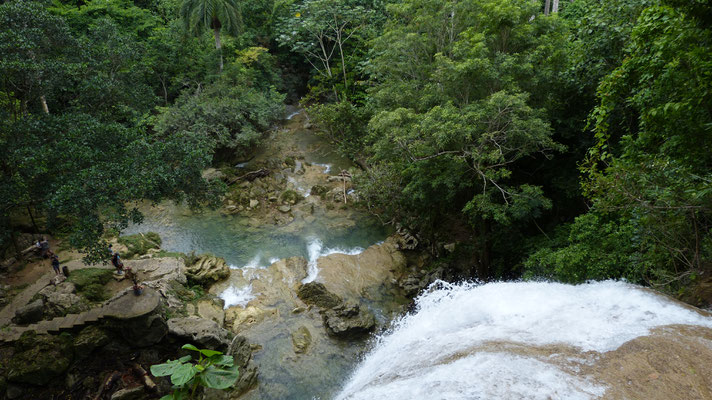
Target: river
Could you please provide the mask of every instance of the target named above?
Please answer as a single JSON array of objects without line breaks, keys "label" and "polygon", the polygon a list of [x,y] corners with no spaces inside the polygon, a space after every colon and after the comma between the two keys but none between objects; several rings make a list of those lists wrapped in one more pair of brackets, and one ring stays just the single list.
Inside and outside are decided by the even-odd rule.
[{"label": "river", "polygon": [[[256,208],[239,213],[216,210],[197,213],[167,202],[156,207],[143,207],[145,223],[130,227],[126,233],[156,231],[162,236],[164,250],[213,254],[224,258],[234,270],[229,279],[214,286],[210,291],[226,300],[227,327],[249,339],[258,348],[254,356],[259,368],[259,386],[244,397],[248,399],[368,399],[571,399],[620,398],[639,399],[712,398],[712,319],[709,314],[680,304],[651,291],[620,282],[600,282],[575,286],[541,282],[523,282],[450,285],[442,282],[420,296],[415,311],[404,316],[403,299],[378,285],[377,293],[352,288],[358,268],[371,268],[370,274],[380,273],[379,264],[358,258],[367,247],[372,254],[384,249],[373,245],[383,241],[390,233],[377,221],[362,212],[312,196],[311,188],[352,165],[334,151],[333,147],[312,132],[303,113],[291,108],[283,125],[274,131],[252,161],[236,167],[248,172],[275,158],[295,157],[297,166],[276,173],[287,189],[301,193],[305,199],[285,214],[278,214],[264,197]],[[369,340],[337,340],[326,335],[318,310],[301,310],[293,291],[296,284],[317,279],[343,295],[356,292],[355,298],[377,315],[381,328],[397,318],[391,329]],[[311,334],[309,350],[298,355],[293,348],[294,333],[305,330]],[[296,256],[305,258],[308,265],[301,275],[289,267],[297,264],[283,259]],[[339,265],[337,272],[320,270],[325,265]],[[334,259],[340,253],[354,256]]]}]

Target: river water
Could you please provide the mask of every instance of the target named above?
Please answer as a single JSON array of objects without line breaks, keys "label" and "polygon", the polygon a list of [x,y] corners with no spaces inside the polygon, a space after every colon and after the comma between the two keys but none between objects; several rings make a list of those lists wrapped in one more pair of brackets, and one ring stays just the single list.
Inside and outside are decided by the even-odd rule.
[{"label": "river water", "polygon": [[[162,238],[162,249],[175,252],[203,254],[207,253],[222,257],[236,273],[210,290],[225,300],[225,307],[245,307],[260,294],[248,279],[272,280],[267,267],[281,259],[298,256],[308,260],[308,273],[303,282],[314,280],[318,277],[317,258],[336,253],[356,255],[365,249],[386,239],[390,232],[380,222],[363,211],[324,201],[309,193],[314,184],[328,185],[327,177],[354,166],[348,160],[337,153],[332,145],[312,132],[303,111],[288,108],[284,124],[273,131],[251,160],[235,167],[246,172],[260,168],[270,161],[293,157],[301,170],[276,167],[272,175],[280,174],[287,187],[306,197],[288,213],[294,219],[287,223],[272,223],[263,210],[256,212],[229,213],[224,209],[193,212],[186,207],[168,202],[154,207],[147,204],[139,206],[145,217],[143,224],[130,226],[123,234],[156,231]],[[259,386],[247,395],[248,399],[295,399],[330,398],[347,378],[367,345],[367,340],[344,341],[326,337],[320,316],[316,311],[293,314],[291,303],[280,300],[266,308],[275,312],[262,323],[239,332],[261,348],[254,356],[259,368]],[[308,327],[314,337],[308,354],[295,355],[290,334],[301,327]],[[369,301],[366,305],[385,323],[391,297],[384,293],[379,302]],[[261,199],[272,214],[275,205]]]},{"label": "river water", "polygon": [[[399,320],[392,331],[381,336],[376,346],[364,359],[336,399],[340,400],[375,399],[571,399],[620,398],[616,395],[608,396],[609,386],[619,385],[619,378],[628,385],[641,383],[617,371],[626,369],[626,357],[617,358],[612,379],[596,367],[606,355],[618,350],[624,343],[653,334],[654,330],[679,324],[707,328],[702,336],[694,340],[702,350],[668,354],[661,343],[643,358],[659,358],[665,359],[651,375],[660,382],[664,371],[674,369],[672,361],[682,359],[691,363],[704,354],[709,359],[712,348],[712,316],[676,303],[661,295],[625,283],[608,281],[575,286],[553,283],[527,282],[452,285],[444,284],[417,299],[417,311]],[[687,366],[681,374],[697,373],[695,383],[701,387],[702,397],[690,396],[684,392],[662,393],[654,397],[639,393],[622,398],[710,398],[712,365]],[[675,332],[673,342],[682,335]],[[671,377],[668,386],[676,383]]]},{"label": "river water", "polygon": [[[603,282],[574,286],[551,283],[513,283],[438,285],[419,297],[415,311],[399,319],[391,330],[377,337],[370,347],[367,341],[340,341],[324,336],[317,311],[294,314],[294,303],[281,300],[268,308],[277,316],[240,333],[262,348],[254,355],[259,367],[259,387],[247,394],[247,399],[391,399],[580,399],[609,398],[678,398],[674,384],[654,389],[651,395],[644,395],[647,386],[635,387],[640,379],[619,376],[632,355],[624,351],[631,343],[660,334],[658,330],[679,325],[708,329],[680,348],[673,344],[686,334],[676,330],[668,342],[656,342],[649,355],[661,359],[662,369],[644,377],[660,374],[661,379],[681,380],[683,387],[712,388],[712,317],[680,305],[663,296],[620,282]],[[285,152],[301,156],[297,163],[313,165],[306,174],[284,173],[289,187],[306,196],[301,208],[312,205],[310,213],[294,209],[294,220],[286,224],[266,224],[248,215],[226,213],[222,210],[194,213],[184,207],[168,203],[142,209],[147,217],[142,225],[129,227],[127,234],[151,231],[160,233],[165,251],[210,253],[224,258],[240,277],[216,285],[227,307],[245,307],[257,294],[243,277],[249,269],[272,279],[266,268],[280,259],[299,256],[309,260],[309,273],[305,281],[318,277],[317,258],[332,253],[358,254],[366,248],[383,240],[390,234],[377,221],[363,213],[348,209],[327,209],[309,193],[315,181],[351,166],[349,162],[335,153],[331,146],[306,128],[304,115],[293,109],[286,114],[291,116],[249,163],[237,166],[247,171],[253,165]],[[306,326],[314,336],[312,347],[306,354],[294,354],[290,333]],[[663,369],[683,359],[686,351],[701,364],[682,364],[682,371],[694,370],[697,374],[666,376]],[[384,324],[388,319],[389,297],[385,293],[381,302],[365,302]],[[711,398],[710,389],[697,398]],[[636,389],[627,393],[621,385]]]}]

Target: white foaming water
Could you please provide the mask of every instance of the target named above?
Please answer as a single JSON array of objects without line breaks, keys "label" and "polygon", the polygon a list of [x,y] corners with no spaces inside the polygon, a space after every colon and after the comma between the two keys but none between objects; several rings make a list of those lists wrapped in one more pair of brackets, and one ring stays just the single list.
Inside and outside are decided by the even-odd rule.
[{"label": "white foaming water", "polygon": [[589,399],[601,396],[606,388],[560,369],[556,364],[525,356],[495,351],[475,350],[489,342],[505,342],[533,346],[558,344],[572,346],[581,350],[603,352],[614,350],[627,341],[648,334],[653,327],[674,324],[700,325],[712,328],[712,319],[678,305],[664,297],[622,282],[607,281],[574,286],[555,283],[525,282],[450,285],[438,281],[443,288],[430,290],[417,299],[417,312],[397,321],[392,332],[382,336],[354,373],[337,399],[482,399],[505,398],[530,399]]},{"label": "white foaming water", "polygon": [[286,117],[286,120],[290,120],[295,116],[301,113],[301,111],[296,111],[290,114]]},{"label": "white foaming water", "polygon": [[305,197],[309,197],[311,193],[311,188],[307,189],[306,189],[299,185],[299,184],[294,177],[288,177],[287,180],[294,186],[295,190],[299,192]]},{"label": "white foaming water", "polygon": [[332,165],[331,164],[315,163],[312,165],[316,165],[324,168],[323,174],[328,174],[330,171],[332,167]]},{"label": "white foaming water", "polygon": [[318,275],[318,269],[317,262],[318,258],[332,254],[340,253],[350,255],[356,255],[361,253],[365,250],[360,247],[355,247],[350,249],[334,248],[324,248],[323,243],[319,238],[312,238],[307,245],[308,259],[308,272],[307,277],[302,280],[303,284],[314,281]]},{"label": "white foaming water", "polygon": [[252,294],[252,287],[253,286],[249,285],[242,288],[236,288],[231,286],[220,294],[219,297],[223,299],[225,303],[224,308],[226,309],[229,307],[238,305],[244,308],[248,302],[255,298],[256,296]]}]

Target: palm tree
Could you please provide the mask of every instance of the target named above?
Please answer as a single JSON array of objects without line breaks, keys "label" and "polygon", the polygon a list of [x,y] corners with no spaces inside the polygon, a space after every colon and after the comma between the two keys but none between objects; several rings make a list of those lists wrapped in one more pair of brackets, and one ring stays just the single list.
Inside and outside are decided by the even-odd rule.
[{"label": "palm tree", "polygon": [[241,25],[241,17],[240,8],[236,0],[183,0],[181,10],[181,14],[186,24],[188,29],[198,34],[208,27],[213,30],[216,48],[219,54],[219,68],[221,73],[223,69],[223,60],[221,48],[220,32],[221,28],[225,28],[229,32],[233,32]]}]

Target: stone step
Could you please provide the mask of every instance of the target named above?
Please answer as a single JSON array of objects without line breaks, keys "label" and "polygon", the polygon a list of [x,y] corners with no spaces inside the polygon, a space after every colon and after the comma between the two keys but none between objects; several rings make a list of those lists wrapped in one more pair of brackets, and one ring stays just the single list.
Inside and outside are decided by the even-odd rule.
[{"label": "stone step", "polygon": [[47,328],[51,325],[50,321],[40,321],[39,323],[28,326],[28,330],[32,330],[39,334],[40,333],[47,333],[48,329]]},{"label": "stone step", "polygon": [[48,325],[47,326],[47,331],[50,332],[58,332],[60,331],[63,318],[53,318],[55,319],[50,320]]},{"label": "stone step", "polygon": [[63,318],[59,325],[61,329],[67,329],[71,328],[76,325],[77,325],[77,323],[80,318],[80,314],[68,314]]},{"label": "stone step", "polygon": [[81,319],[83,323],[90,322],[94,322],[104,317],[103,312],[103,311],[101,307],[97,307],[90,310],[86,312],[81,314]]},{"label": "stone step", "polygon": [[0,333],[0,341],[6,342],[10,342],[18,340],[22,333],[23,333],[28,329],[23,327],[12,327],[1,332]]}]

